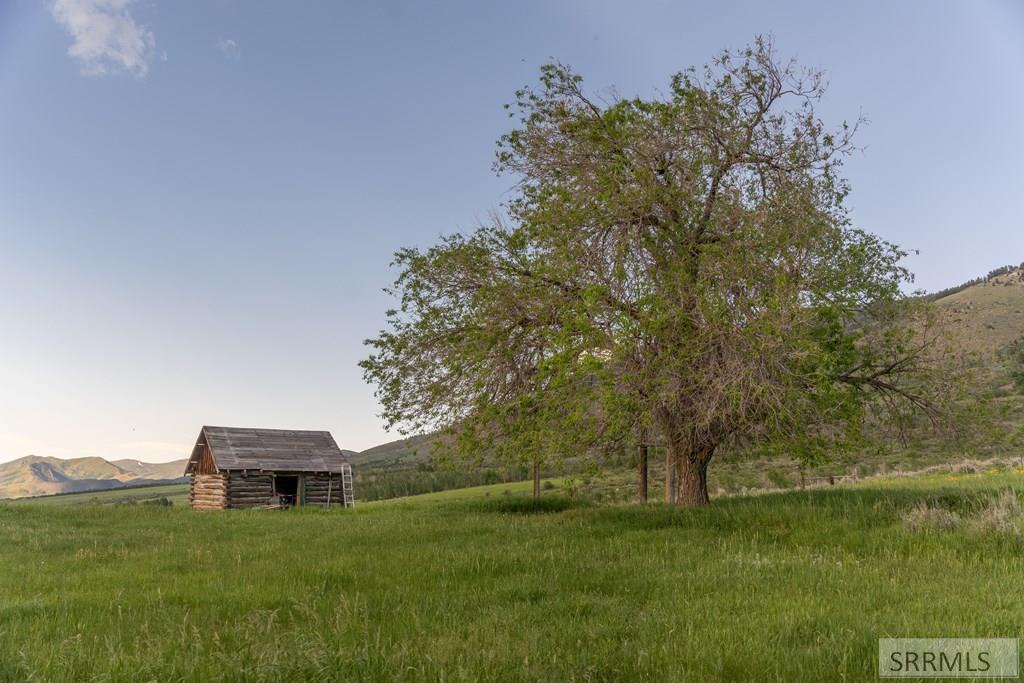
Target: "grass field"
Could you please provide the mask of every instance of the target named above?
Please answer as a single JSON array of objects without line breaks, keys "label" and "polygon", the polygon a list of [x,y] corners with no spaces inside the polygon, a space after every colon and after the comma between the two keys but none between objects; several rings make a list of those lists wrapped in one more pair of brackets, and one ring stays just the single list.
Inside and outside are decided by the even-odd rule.
[{"label": "grass field", "polygon": [[[198,513],[179,507],[0,504],[0,680],[449,680],[751,680],[871,680],[875,675],[879,636],[1022,636],[1024,542],[1016,515],[992,522],[991,505],[1005,491],[1024,492],[1021,473],[1004,472],[908,478],[833,489],[720,499],[707,509],[687,511],[651,506],[596,506],[551,495],[537,507],[519,491],[529,485],[503,485],[365,505],[353,511],[319,511]],[[959,523],[908,527],[907,520],[925,504]]]},{"label": "grass field", "polygon": [[164,484],[166,485],[143,486],[96,491],[58,494],[31,498],[20,498],[7,501],[0,501],[0,504],[29,504],[53,506],[71,506],[101,504],[100,505],[145,503],[165,499],[173,505],[187,506],[189,499],[189,484]]}]

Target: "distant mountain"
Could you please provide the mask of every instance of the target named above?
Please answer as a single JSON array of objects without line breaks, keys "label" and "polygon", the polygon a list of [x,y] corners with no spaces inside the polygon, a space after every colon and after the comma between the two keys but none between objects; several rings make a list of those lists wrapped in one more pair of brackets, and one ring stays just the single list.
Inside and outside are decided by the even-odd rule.
[{"label": "distant mountain", "polygon": [[186,459],[163,463],[149,463],[127,459],[110,461],[111,464],[140,479],[173,479],[182,477],[187,461]]},{"label": "distant mountain", "polygon": [[7,463],[0,463],[0,499],[106,489],[161,483],[183,482],[187,480],[183,475],[187,460],[182,460],[166,463],[146,463],[135,460],[124,460],[110,461],[97,457],[65,459],[30,455]]},{"label": "distant mountain", "polygon": [[434,434],[416,436],[385,443],[357,453],[351,453],[349,457],[353,466],[372,469],[399,469],[411,467],[431,461],[432,441],[438,437]]}]

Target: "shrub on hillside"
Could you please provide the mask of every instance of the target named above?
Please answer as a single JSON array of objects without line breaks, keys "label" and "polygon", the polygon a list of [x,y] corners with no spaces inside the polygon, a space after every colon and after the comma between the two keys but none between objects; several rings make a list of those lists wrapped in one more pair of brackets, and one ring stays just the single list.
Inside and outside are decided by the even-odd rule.
[{"label": "shrub on hillside", "polygon": [[944,507],[938,502],[920,502],[902,516],[903,525],[907,530],[917,533],[932,531],[953,531],[965,526],[976,532],[991,532],[1021,535],[1024,528],[1024,512],[1017,494],[1012,490],[1005,490],[984,500],[983,505],[969,512],[964,519],[956,512]]},{"label": "shrub on hillside", "polygon": [[957,513],[937,505],[931,505],[926,502],[920,502],[903,515],[903,524],[906,529],[915,533],[931,531],[953,531],[960,527],[961,519]]},{"label": "shrub on hillside", "polygon": [[1020,524],[1021,520],[1021,507],[1019,499],[1014,491],[1006,490],[989,500],[988,504],[973,517],[973,524],[977,530],[1019,534],[1021,530]]}]

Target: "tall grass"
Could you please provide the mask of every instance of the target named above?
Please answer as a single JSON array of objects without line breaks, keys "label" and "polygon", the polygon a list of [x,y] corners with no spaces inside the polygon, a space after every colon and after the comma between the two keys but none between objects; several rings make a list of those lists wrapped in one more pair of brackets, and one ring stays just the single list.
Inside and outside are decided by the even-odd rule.
[{"label": "tall grass", "polygon": [[599,506],[552,496],[539,504],[513,495],[458,500],[455,496],[368,506],[351,511],[205,512],[150,506],[0,507],[0,680],[187,680],[440,680],[856,681],[874,679],[879,636],[1020,636],[1024,609],[1024,545],[1019,536],[965,524],[943,533],[918,533],[904,525],[904,517],[919,504],[939,505],[965,519],[975,519],[1007,490],[1020,491],[1019,474],[1007,473],[882,482],[868,486],[719,500],[709,509],[682,511],[655,506]]}]

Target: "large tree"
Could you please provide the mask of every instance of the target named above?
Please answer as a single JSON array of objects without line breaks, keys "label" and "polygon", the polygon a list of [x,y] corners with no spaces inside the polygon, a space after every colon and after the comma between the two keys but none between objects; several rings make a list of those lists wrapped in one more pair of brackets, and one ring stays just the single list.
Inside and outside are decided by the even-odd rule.
[{"label": "large tree", "polygon": [[721,54],[710,66],[675,74],[665,95],[652,99],[589,96],[577,74],[559,63],[543,67],[539,86],[522,89],[509,109],[518,126],[499,141],[496,169],[517,178],[516,193],[503,212],[469,234],[454,234],[427,250],[403,249],[396,256],[398,305],[362,365],[367,380],[376,384],[387,423],[407,431],[444,430],[446,447],[460,453],[501,455],[536,463],[562,454],[584,452],[648,434],[667,448],[680,504],[707,503],[707,468],[715,453],[728,444],[758,442],[803,458],[859,443],[868,426],[919,411],[935,422],[941,416],[926,376],[936,339],[924,314],[909,309],[900,289],[909,279],[899,248],[851,225],[843,202],[849,188],[838,172],[857,124],[827,129],[814,112],[826,88],[821,74],[776,59],[770,40],[758,39],[747,50]]}]

